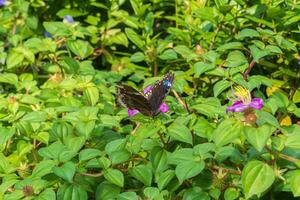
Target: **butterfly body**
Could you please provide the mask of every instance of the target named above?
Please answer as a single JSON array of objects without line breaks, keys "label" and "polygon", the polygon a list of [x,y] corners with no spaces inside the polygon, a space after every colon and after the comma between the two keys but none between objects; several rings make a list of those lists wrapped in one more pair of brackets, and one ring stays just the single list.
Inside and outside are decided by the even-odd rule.
[{"label": "butterfly body", "polygon": [[156,115],[161,111],[159,110],[164,98],[167,96],[171,88],[174,77],[173,73],[170,72],[166,74],[162,80],[158,81],[152,86],[147,87],[144,92],[144,94],[129,86],[121,84],[122,85],[118,85],[118,101],[122,104],[120,105],[124,105],[129,109],[133,109],[137,110],[144,115],[148,116],[152,116],[152,117]]}]

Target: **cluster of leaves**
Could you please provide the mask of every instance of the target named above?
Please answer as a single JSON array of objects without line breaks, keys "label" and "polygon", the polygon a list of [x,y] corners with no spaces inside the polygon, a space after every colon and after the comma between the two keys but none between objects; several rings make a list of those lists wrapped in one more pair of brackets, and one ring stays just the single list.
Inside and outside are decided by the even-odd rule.
[{"label": "cluster of leaves", "polygon": [[[291,0],[257,0],[253,1],[231,0],[148,0],[115,0],[102,3],[96,1],[20,0],[7,1],[2,0],[0,10],[0,150],[0,199],[121,199],[224,199],[228,200],[256,198],[269,199],[292,199],[300,195],[300,107],[300,57],[298,53],[299,41],[300,2]],[[152,119],[139,114],[129,119],[126,109],[116,105],[116,83],[123,81],[140,90],[158,79],[149,77],[162,75],[170,70],[176,73],[172,93],[165,99],[171,110]],[[227,101],[227,92],[233,85],[241,85],[251,91],[254,96],[264,99],[264,109],[243,113],[226,113],[226,108],[231,102]],[[74,22],[63,20],[66,15],[74,17]]]}]

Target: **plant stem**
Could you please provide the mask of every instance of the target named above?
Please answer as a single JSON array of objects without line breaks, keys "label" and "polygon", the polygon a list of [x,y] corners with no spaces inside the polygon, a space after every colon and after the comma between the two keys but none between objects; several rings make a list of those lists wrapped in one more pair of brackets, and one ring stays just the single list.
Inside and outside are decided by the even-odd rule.
[{"label": "plant stem", "polygon": [[231,174],[241,175],[241,171],[240,170],[236,170],[222,167],[215,165],[210,166],[213,168],[211,169],[217,170],[221,170]]},{"label": "plant stem", "polygon": [[249,74],[254,66],[255,62],[256,63],[253,59],[244,73],[243,76],[243,77],[246,81],[247,79]]},{"label": "plant stem", "polygon": [[266,145],[265,149],[266,148],[268,152],[277,156],[280,158],[281,158],[288,161],[296,164],[296,163],[300,162],[300,160],[296,158],[289,156],[285,154],[283,154],[279,152],[274,151],[268,147]]},{"label": "plant stem", "polygon": [[131,134],[134,135],[139,127],[140,127],[141,123],[139,121],[136,125],[136,126],[132,132]]},{"label": "plant stem", "polygon": [[172,90],[173,93],[176,98],[181,105],[189,112],[189,109],[186,103],[183,101],[175,90]]},{"label": "plant stem", "polygon": [[92,177],[100,177],[104,175],[104,173],[102,172],[93,174],[89,173],[78,173],[81,175]]},{"label": "plant stem", "polygon": [[154,61],[153,72],[153,76],[156,77],[158,72],[158,66],[157,61]]}]

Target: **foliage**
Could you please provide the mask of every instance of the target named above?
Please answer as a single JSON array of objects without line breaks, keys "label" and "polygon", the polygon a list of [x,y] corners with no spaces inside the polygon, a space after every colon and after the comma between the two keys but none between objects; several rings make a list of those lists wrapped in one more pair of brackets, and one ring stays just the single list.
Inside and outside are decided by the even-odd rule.
[{"label": "foliage", "polygon": [[[238,0],[157,0],[143,1],[139,0],[99,1],[18,0],[4,1],[0,5],[0,117],[0,172],[1,178],[0,199],[151,199],[256,199],[292,199],[300,196],[300,125],[300,95],[299,16],[300,6],[299,1],[265,0],[246,1]],[[165,114],[160,114],[153,119],[139,114],[133,117],[127,117],[126,108],[122,108],[116,104],[116,84],[121,81],[141,90],[156,81],[152,76],[160,76],[169,71],[175,72],[173,90],[166,99],[171,111]],[[233,103],[228,97],[233,85],[241,85],[265,103],[263,109],[240,112],[226,112],[226,108]]]}]

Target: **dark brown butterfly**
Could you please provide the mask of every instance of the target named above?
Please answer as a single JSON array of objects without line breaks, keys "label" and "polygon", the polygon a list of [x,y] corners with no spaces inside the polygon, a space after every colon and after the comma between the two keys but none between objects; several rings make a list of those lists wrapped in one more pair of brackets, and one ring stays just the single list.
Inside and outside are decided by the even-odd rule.
[{"label": "dark brown butterfly", "polygon": [[158,81],[152,86],[148,87],[145,92],[144,94],[131,87],[127,85],[123,85],[123,84],[118,85],[118,101],[129,109],[133,109],[137,110],[144,115],[149,116],[153,116],[157,115],[160,111],[159,109],[162,103],[164,98],[167,96],[170,91],[173,81],[174,77],[173,73],[170,72],[165,75],[163,79]]}]

